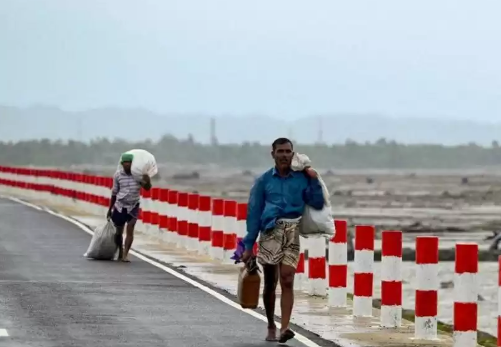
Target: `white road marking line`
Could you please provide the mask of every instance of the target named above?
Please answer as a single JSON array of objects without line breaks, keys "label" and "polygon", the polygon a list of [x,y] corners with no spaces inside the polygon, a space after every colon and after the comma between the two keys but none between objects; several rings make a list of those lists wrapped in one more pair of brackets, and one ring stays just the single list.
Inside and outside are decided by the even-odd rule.
[{"label": "white road marking line", "polygon": [[0,329],[0,337],[8,337],[9,335],[6,329]]},{"label": "white road marking line", "polygon": [[[192,279],[187,277],[180,273],[146,257],[138,253],[131,249],[130,253],[136,257],[180,279],[198,288],[230,306],[240,311],[248,314],[266,323],[267,323],[267,318],[263,315],[254,311],[241,308],[241,306],[221,294],[198,282]],[[78,221],[48,209],[44,210],[52,215],[59,217],[75,225],[88,234],[93,235],[93,231],[89,229],[86,225]],[[295,339],[297,340],[307,347],[322,347],[305,336],[295,332]],[[22,200],[16,199],[14,198],[16,202],[42,211],[42,208],[31,204]],[[280,330],[281,324],[277,320],[276,325]]]},{"label": "white road marking line", "polygon": [[38,206],[25,201],[19,199],[14,197],[9,197],[10,200],[15,202],[20,203],[35,209],[41,211],[44,209]]}]

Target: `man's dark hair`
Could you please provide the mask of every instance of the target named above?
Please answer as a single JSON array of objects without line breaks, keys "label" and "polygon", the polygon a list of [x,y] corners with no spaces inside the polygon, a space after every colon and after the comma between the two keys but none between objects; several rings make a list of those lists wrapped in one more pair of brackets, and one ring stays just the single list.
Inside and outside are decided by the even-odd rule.
[{"label": "man's dark hair", "polygon": [[272,150],[274,151],[276,149],[277,145],[281,145],[289,143],[290,144],[292,149],[293,149],[293,145],[291,141],[287,138],[281,137],[282,138],[277,138],[272,144]]}]

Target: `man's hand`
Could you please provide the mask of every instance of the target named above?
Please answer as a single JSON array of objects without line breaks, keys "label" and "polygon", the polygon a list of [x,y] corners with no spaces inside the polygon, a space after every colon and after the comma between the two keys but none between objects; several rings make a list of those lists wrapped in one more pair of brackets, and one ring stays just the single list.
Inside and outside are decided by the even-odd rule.
[{"label": "man's hand", "polygon": [[304,168],[306,169],[304,170],[307,175],[311,178],[318,178],[318,175],[316,171],[310,167],[306,167],[308,168]]},{"label": "man's hand", "polygon": [[112,210],[113,209],[109,209],[107,213],[107,219],[109,220],[111,218]]},{"label": "man's hand", "polygon": [[252,250],[245,250],[243,254],[242,255],[241,260],[245,263],[247,263],[251,258],[253,254]]},{"label": "man's hand", "polygon": [[151,186],[151,181],[150,177],[146,174],[143,174],[141,182],[141,186],[145,189],[148,190],[150,189],[152,185]]}]

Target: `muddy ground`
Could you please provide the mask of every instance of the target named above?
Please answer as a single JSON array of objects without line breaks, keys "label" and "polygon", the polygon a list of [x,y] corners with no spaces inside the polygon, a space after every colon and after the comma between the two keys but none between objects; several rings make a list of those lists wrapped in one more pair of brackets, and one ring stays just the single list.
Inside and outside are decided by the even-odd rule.
[{"label": "muddy ground", "polygon": [[[501,168],[497,170],[461,170],[439,171],[424,170],[408,171],[383,170],[346,171],[323,169],[319,170],[330,191],[335,218],[348,219],[351,225],[367,223],[375,225],[378,230],[396,228],[410,234],[421,233],[439,235],[452,233],[462,238],[471,233],[486,235],[501,229]],[[185,166],[159,164],[159,174],[154,181],[156,185],[197,192],[215,197],[223,197],[246,201],[255,176],[267,169],[262,168],[252,171],[219,167],[215,165],[211,167]],[[86,167],[71,168],[111,175],[116,167]]]}]

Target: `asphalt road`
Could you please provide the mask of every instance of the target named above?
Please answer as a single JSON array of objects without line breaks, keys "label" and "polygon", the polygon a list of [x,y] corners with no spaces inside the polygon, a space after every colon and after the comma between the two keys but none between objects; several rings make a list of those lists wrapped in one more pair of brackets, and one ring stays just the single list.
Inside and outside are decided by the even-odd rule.
[{"label": "asphalt road", "polygon": [[[57,217],[10,201],[0,199],[0,329],[7,329],[9,337],[0,337],[0,347],[51,347],[60,346],[97,347],[114,346],[147,347],[154,346],[171,347],[274,346],[278,344],[263,341],[266,328],[265,323],[222,302],[206,293],[146,262],[134,257],[129,264],[114,262],[86,260],[82,255],[86,250],[90,241],[90,236],[72,224]],[[296,340],[289,346],[305,346]]]}]

